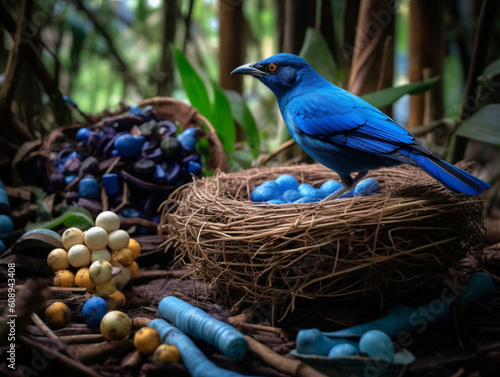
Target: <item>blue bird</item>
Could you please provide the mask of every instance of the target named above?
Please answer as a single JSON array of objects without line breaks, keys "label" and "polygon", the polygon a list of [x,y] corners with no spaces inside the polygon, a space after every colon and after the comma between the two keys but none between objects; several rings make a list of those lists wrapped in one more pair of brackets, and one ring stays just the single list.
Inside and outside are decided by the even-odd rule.
[{"label": "blue bird", "polygon": [[[282,116],[290,133],[297,144],[311,157],[339,174],[343,186],[329,197],[337,197],[354,187],[370,170],[407,164],[419,167],[451,191],[472,195],[477,195],[492,186],[471,174],[440,159],[423,146],[413,135],[379,110],[360,98],[332,84],[315,71],[305,60],[293,54],[281,53],[258,62],[243,65],[233,70],[232,74],[240,74],[254,76],[269,88],[276,96]],[[351,173],[357,173],[354,179]]]}]

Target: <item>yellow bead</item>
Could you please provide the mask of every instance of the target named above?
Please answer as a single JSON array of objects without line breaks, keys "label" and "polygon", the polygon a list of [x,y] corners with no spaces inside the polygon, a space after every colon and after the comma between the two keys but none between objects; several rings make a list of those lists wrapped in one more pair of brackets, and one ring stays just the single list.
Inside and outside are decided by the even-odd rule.
[{"label": "yellow bead", "polygon": [[71,311],[67,305],[61,302],[55,302],[46,308],[45,315],[45,319],[51,326],[56,327],[62,327],[68,323],[71,319]]},{"label": "yellow bead", "polygon": [[134,340],[134,345],[137,350],[142,354],[147,355],[153,354],[161,342],[160,336],[158,332],[154,329],[149,327],[142,327],[135,333]]},{"label": "yellow bead", "polygon": [[136,259],[140,256],[141,250],[140,244],[134,239],[131,238],[127,247],[127,248],[131,250],[133,255],[133,258]]},{"label": "yellow bead", "polygon": [[75,284],[80,287],[85,287],[89,293],[94,293],[96,290],[96,286],[92,281],[90,278],[89,273],[89,267],[83,267],[79,269],[75,275]]},{"label": "yellow bead", "polygon": [[64,270],[68,268],[69,266],[68,252],[64,249],[60,248],[55,248],[57,249],[54,249],[48,254],[47,258],[47,262],[49,266],[53,271]]},{"label": "yellow bead", "polygon": [[[112,306],[108,309],[113,310],[119,309],[125,306],[126,304],[126,300],[125,296],[120,290],[116,290],[115,292],[109,295],[109,296],[112,300]],[[108,307],[110,306],[110,302],[108,302]]]},{"label": "yellow bead", "polygon": [[121,264],[126,267],[130,266],[134,261],[134,258],[131,250],[127,248],[123,248],[123,249],[119,250],[123,257],[122,261],[120,261]]},{"label": "yellow bead", "polygon": [[108,340],[121,340],[125,339],[129,336],[131,329],[131,321],[129,317],[124,313],[120,311],[114,310],[107,313],[102,319],[100,325],[100,330],[103,336]]},{"label": "yellow bead", "polygon": [[67,270],[59,270],[55,272],[54,277],[54,286],[59,287],[73,287],[74,285],[74,279],[75,279],[74,275],[71,271]]},{"label": "yellow bead", "polygon": [[134,278],[138,277],[139,275],[139,266],[137,262],[135,261],[134,261],[129,268],[131,276]]},{"label": "yellow bead", "polygon": [[174,362],[176,363],[180,361],[181,356],[179,351],[176,346],[169,344],[164,343],[157,347],[153,355],[153,360],[156,362]]},{"label": "yellow bead", "polygon": [[110,281],[104,283],[96,284],[96,294],[99,296],[108,296],[115,292],[117,289],[114,281],[110,280]]}]

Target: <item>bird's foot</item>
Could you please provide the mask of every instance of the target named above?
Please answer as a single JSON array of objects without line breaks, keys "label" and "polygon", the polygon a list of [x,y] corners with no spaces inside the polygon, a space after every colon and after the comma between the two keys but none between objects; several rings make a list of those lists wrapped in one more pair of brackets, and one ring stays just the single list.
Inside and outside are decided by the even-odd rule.
[{"label": "bird's foot", "polygon": [[352,188],[343,186],[342,187],[325,197],[322,201],[333,200],[338,198],[342,195],[347,192]]}]

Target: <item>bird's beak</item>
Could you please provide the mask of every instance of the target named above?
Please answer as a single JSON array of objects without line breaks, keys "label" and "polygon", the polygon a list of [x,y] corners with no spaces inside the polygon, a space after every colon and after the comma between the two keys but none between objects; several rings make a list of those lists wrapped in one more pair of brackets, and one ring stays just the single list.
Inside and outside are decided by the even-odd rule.
[{"label": "bird's beak", "polygon": [[256,67],[256,63],[249,63],[238,67],[231,72],[231,74],[235,74],[248,75],[253,76],[259,78],[264,76],[268,74],[267,73],[257,68]]}]

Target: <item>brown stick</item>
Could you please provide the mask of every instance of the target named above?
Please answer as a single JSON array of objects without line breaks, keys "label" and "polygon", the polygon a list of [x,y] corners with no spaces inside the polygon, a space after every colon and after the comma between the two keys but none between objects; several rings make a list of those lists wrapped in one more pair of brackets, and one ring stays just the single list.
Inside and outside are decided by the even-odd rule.
[{"label": "brown stick", "polygon": [[131,369],[139,369],[143,362],[144,362],[144,358],[138,350],[135,350],[128,354],[122,361],[120,365],[122,368]]},{"label": "brown stick", "polygon": [[59,337],[60,340],[68,344],[81,344],[92,343],[101,342],[105,340],[103,336],[100,334],[85,334],[81,335],[71,335],[63,336]]},{"label": "brown stick", "polygon": [[103,358],[112,353],[113,355],[117,356],[123,354],[128,353],[134,349],[133,340],[129,338],[128,340],[118,341],[106,341],[90,345],[75,346],[74,351],[80,361],[84,363],[90,362],[99,359]]},{"label": "brown stick", "polygon": [[45,346],[39,343],[34,341],[30,338],[24,335],[19,335],[19,338],[22,343],[28,347],[35,349],[39,351],[44,355],[48,356],[62,364],[74,373],[80,376],[87,377],[102,377],[102,376],[83,364],[65,355],[64,355],[53,349]]},{"label": "brown stick", "polygon": [[147,327],[151,319],[150,318],[142,317],[137,317],[132,319],[132,328],[137,329],[144,327]]},{"label": "brown stick", "polygon": [[248,336],[245,336],[249,345],[249,351],[266,364],[284,373],[297,377],[327,377],[327,376],[308,365],[300,361],[286,358],[276,353],[254,339]]}]

